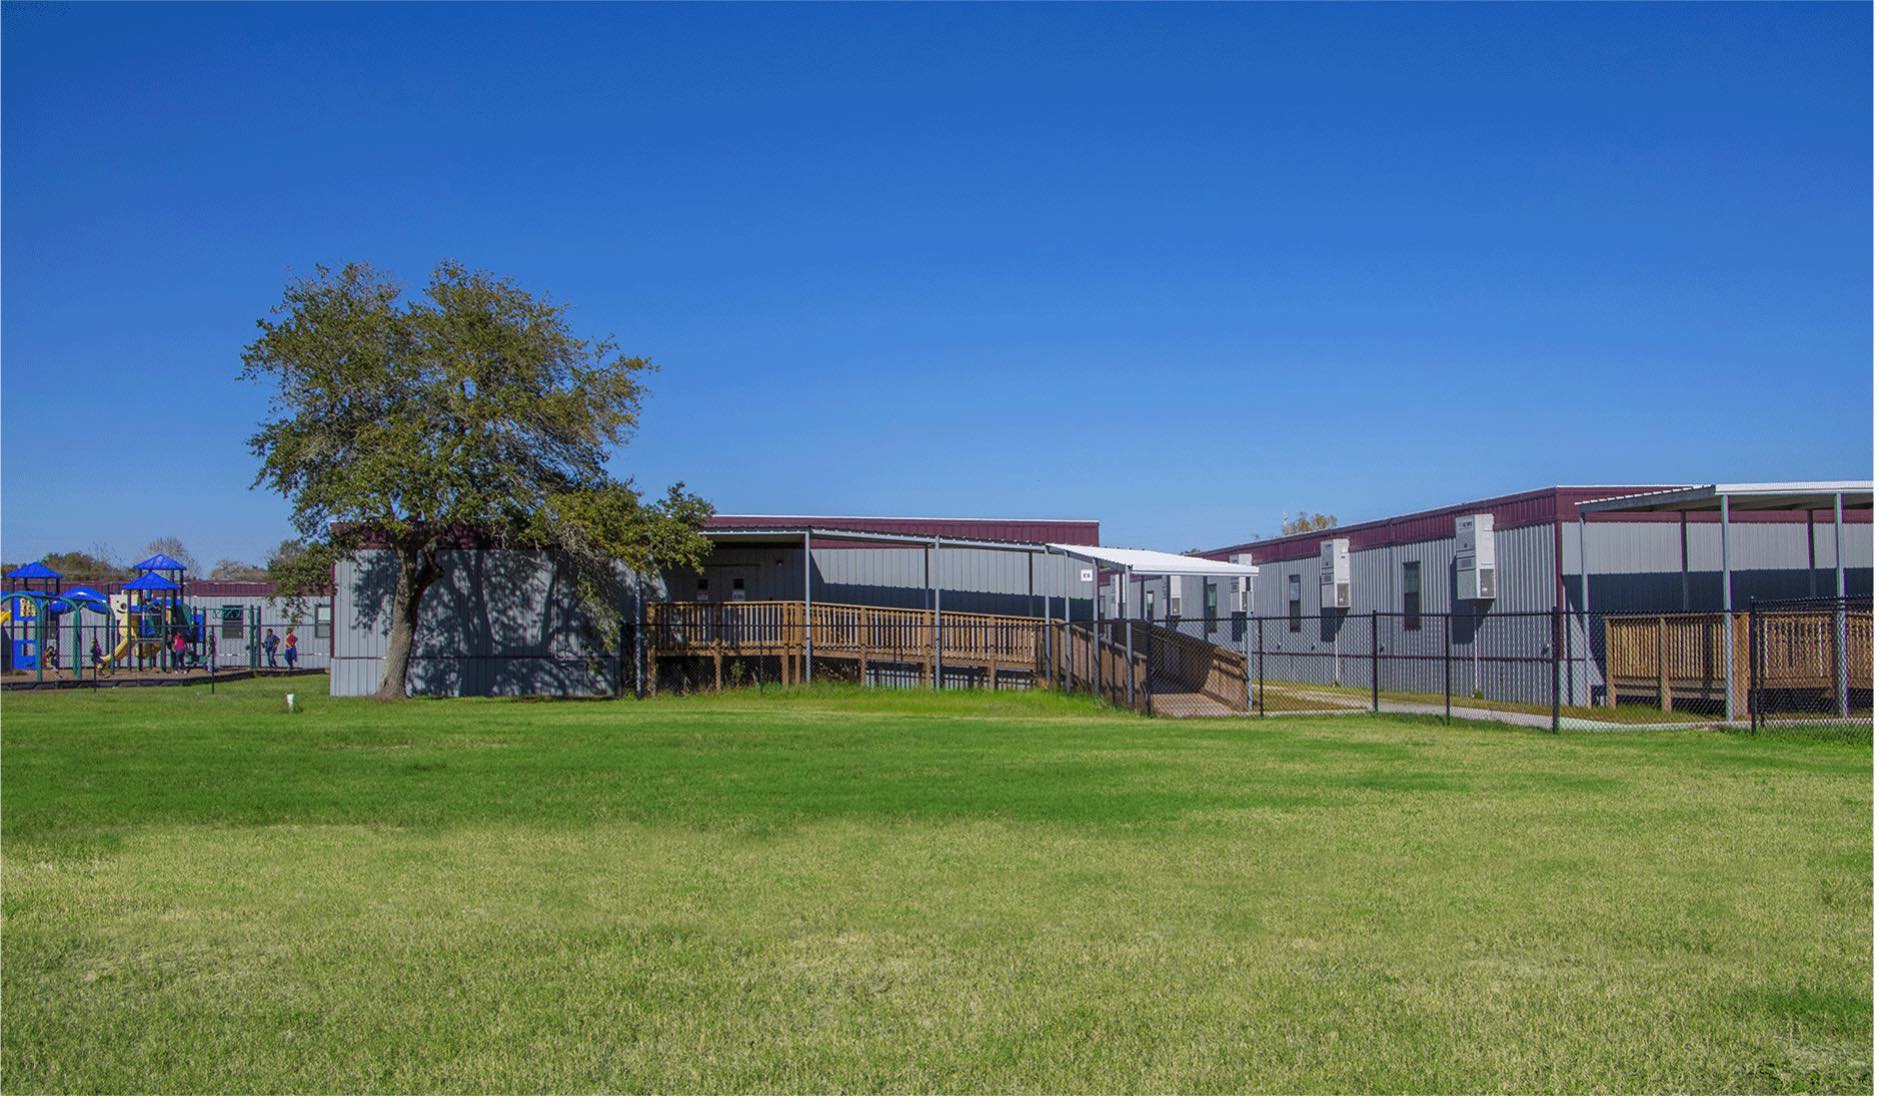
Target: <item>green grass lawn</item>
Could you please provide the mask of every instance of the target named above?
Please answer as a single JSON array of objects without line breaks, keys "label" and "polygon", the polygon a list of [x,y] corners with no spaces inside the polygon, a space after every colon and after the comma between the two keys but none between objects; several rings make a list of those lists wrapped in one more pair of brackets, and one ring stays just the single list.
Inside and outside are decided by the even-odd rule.
[{"label": "green grass lawn", "polygon": [[419,701],[397,707],[329,698],[308,678],[297,682],[306,712],[284,713],[281,679],[205,688],[7,694],[0,717],[0,1084],[8,1091],[435,1091],[1870,1092],[1872,1088],[1872,745],[1704,732],[1549,734],[1385,716],[1190,722],[1141,719],[1050,696],[824,691],[612,702]]}]

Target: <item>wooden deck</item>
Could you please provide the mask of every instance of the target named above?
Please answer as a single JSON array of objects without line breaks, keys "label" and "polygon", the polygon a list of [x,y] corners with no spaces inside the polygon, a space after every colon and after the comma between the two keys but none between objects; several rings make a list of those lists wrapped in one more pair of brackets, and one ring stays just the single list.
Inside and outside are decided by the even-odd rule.
[{"label": "wooden deck", "polygon": [[[1733,648],[1736,707],[1745,708],[1749,695],[1751,664],[1749,614],[1735,611],[1726,624],[1723,613],[1674,614],[1650,616],[1609,616],[1606,622],[1607,706],[1615,706],[1621,697],[1653,699],[1666,712],[1679,700],[1710,703],[1724,702],[1727,696],[1725,637]],[[1764,687],[1777,690],[1834,692],[1837,659],[1834,617],[1831,611],[1777,611],[1764,614],[1761,654]],[[1847,682],[1853,690],[1873,683],[1873,619],[1871,611],[1846,612]]]},{"label": "wooden deck", "polygon": [[807,661],[853,663],[845,672],[864,684],[871,669],[912,670],[922,685],[963,673],[994,689],[1003,677],[1018,677],[1031,684],[1097,694],[1126,706],[1132,681],[1138,709],[1149,706],[1151,676],[1157,693],[1198,695],[1234,712],[1246,710],[1244,656],[1164,628],[1135,625],[1131,655],[1122,624],[1072,624],[1030,617],[942,611],[936,620],[933,611],[822,603],[812,604],[806,627],[804,605],[796,600],[722,603],[661,603],[648,605],[647,667],[656,670],[661,660],[701,660],[709,664],[711,686],[721,690],[736,663],[775,661],[781,683],[802,682]]}]

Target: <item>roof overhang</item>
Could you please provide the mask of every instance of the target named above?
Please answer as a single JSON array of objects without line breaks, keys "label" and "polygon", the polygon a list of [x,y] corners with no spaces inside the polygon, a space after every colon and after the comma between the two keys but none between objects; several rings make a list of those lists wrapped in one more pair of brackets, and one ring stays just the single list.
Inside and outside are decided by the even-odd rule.
[{"label": "roof overhang", "polygon": [[913,546],[1002,550],[1020,552],[1042,552],[1046,544],[1006,541],[825,528],[817,526],[759,526],[755,527],[706,527],[699,532],[715,544],[730,545],[775,545],[799,542],[806,538],[811,540],[878,544],[889,543]]},{"label": "roof overhang", "polygon": [[1838,499],[1844,508],[1869,509],[1873,506],[1873,481],[1792,482],[1712,484],[1587,501],[1577,505],[1581,514],[1609,512],[1694,512],[1719,511],[1726,496],[1731,511],[1772,511],[1831,510]]},{"label": "roof overhang", "polygon": [[1218,576],[1249,577],[1258,575],[1258,567],[1229,562],[1150,550],[1059,544],[1052,543],[1047,546],[1067,555],[1125,571],[1137,576]]}]

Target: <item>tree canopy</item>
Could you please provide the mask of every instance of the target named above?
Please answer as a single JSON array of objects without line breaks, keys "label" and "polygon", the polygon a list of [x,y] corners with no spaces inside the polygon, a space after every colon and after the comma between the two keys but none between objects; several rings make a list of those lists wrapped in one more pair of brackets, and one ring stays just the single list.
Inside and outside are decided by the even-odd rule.
[{"label": "tree canopy", "polygon": [[620,562],[636,568],[699,563],[710,547],[699,531],[710,505],[675,484],[656,502],[643,501],[632,481],[613,477],[606,464],[637,426],[653,362],[622,353],[613,339],[585,340],[573,334],[566,306],[530,293],[508,279],[445,261],[418,295],[407,298],[397,281],[358,263],[293,282],[245,352],[242,376],[271,386],[270,410],[249,442],[261,465],[255,482],[285,495],[304,550],[270,562],[277,577],[295,592],[324,586],[332,562],[370,543],[391,548],[400,564],[383,696],[402,696],[410,638],[422,594],[439,575],[438,551],[468,533],[497,545],[537,548],[566,556],[581,594],[597,613]]}]

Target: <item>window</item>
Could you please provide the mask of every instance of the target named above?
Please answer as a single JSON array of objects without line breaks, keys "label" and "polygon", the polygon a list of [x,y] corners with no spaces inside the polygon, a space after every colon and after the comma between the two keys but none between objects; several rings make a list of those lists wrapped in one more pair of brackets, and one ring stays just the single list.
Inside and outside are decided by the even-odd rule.
[{"label": "window", "polygon": [[220,608],[220,638],[241,640],[246,635],[246,615],[243,607],[236,605],[225,605]]},{"label": "window", "polygon": [[1218,610],[1217,597],[1217,582],[1209,580],[1204,582],[1204,615],[1210,621],[1217,617]]},{"label": "window", "polygon": [[1182,579],[1178,577],[1168,577],[1169,589],[1169,617],[1178,619],[1182,614]]},{"label": "window", "polygon": [[743,577],[733,577],[732,582],[731,602],[744,602],[746,598],[745,583]]},{"label": "window", "polygon": [[332,609],[330,605],[317,605],[314,610],[314,637],[321,639],[330,638],[332,634]]},{"label": "window", "polygon": [[1143,594],[1144,606],[1143,615],[1145,619],[1151,620],[1155,619],[1155,593],[1153,589],[1143,587]]},{"label": "window", "polygon": [[1421,604],[1420,599],[1420,562],[1404,562],[1402,568],[1402,600],[1403,630],[1414,631],[1420,629]]},{"label": "window", "polygon": [[697,581],[695,592],[695,602],[704,603],[710,602],[709,580],[701,576]]},{"label": "window", "polygon": [[1289,632],[1298,633],[1302,628],[1302,595],[1301,574],[1294,573],[1287,576],[1287,611]]}]

